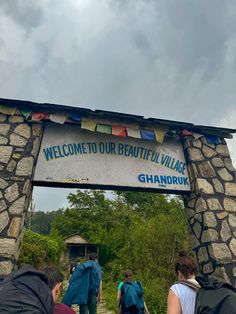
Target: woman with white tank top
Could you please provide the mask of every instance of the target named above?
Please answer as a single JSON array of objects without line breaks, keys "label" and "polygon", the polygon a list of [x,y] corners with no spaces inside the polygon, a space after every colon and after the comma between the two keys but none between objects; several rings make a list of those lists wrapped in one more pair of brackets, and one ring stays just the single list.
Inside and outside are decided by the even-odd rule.
[{"label": "woman with white tank top", "polygon": [[[167,314],[194,314],[195,305],[196,297],[196,290],[193,288],[179,282],[177,282],[171,286],[169,292],[167,302]],[[180,252],[178,257],[175,263],[175,270],[178,276],[178,281],[185,281],[190,282],[193,286],[200,287],[198,283],[195,279],[195,275],[197,274],[197,267],[196,263],[193,258],[189,256],[184,252]]]}]

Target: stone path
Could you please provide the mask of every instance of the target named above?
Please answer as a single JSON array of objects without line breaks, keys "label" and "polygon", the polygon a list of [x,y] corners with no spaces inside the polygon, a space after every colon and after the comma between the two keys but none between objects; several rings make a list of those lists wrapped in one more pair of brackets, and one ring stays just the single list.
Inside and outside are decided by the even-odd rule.
[{"label": "stone path", "polygon": [[[106,308],[105,300],[103,299],[101,303],[98,305],[97,310],[97,314],[113,314],[115,313],[111,311]],[[79,310],[78,307],[73,307],[73,309],[77,312],[75,313],[79,314]]]}]

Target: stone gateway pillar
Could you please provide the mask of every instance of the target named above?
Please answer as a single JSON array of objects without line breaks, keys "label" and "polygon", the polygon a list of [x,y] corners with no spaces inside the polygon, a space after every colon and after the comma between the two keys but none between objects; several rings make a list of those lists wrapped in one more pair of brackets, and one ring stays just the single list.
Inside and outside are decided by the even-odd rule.
[{"label": "stone gateway pillar", "polygon": [[209,143],[206,137],[202,137],[185,139],[184,146],[191,186],[191,194],[187,199],[185,210],[189,225],[191,240],[191,246],[196,255],[200,270],[204,274],[211,274],[222,278],[234,286],[236,285],[236,173],[231,161],[228,149],[224,138],[218,138],[215,144]]},{"label": "stone gateway pillar", "polygon": [[31,181],[36,159],[38,152],[41,135],[41,124],[28,122],[26,123],[21,115],[16,113],[14,116],[5,114],[0,114],[0,275],[5,275],[10,273],[18,258],[20,247],[23,235],[23,229],[26,213],[32,193],[32,186]]}]

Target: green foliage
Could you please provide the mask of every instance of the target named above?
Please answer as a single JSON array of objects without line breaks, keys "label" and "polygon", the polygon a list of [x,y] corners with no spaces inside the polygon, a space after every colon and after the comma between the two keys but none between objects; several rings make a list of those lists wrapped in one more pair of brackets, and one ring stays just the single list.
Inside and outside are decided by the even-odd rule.
[{"label": "green foliage", "polygon": [[25,233],[18,262],[20,264],[30,264],[36,267],[46,265],[58,263],[61,256],[64,245],[62,239],[59,237],[53,237],[41,235],[33,232],[29,230],[26,230]]},{"label": "green foliage", "polygon": [[[145,297],[150,312],[155,314],[166,313],[166,300],[169,287],[175,279],[174,266],[174,261],[180,250],[189,250],[187,225],[184,213],[182,199],[177,196],[162,195],[154,193],[120,192],[115,192],[113,199],[106,199],[104,191],[83,191],[77,190],[76,193],[69,194],[68,198],[70,206],[58,212],[55,216],[51,226],[50,238],[65,237],[77,232],[89,242],[99,244],[99,260],[104,269],[104,293],[111,309],[116,309],[116,300],[117,286],[122,278],[122,274],[125,269],[133,270],[136,279],[142,282],[145,292]],[[26,256],[35,262],[46,260],[48,255],[57,260],[58,255],[53,250],[51,242],[47,239],[47,245],[43,246],[40,239],[36,241],[26,241],[25,246]],[[36,249],[38,242],[41,250]],[[41,255],[37,255],[40,250]]]}]

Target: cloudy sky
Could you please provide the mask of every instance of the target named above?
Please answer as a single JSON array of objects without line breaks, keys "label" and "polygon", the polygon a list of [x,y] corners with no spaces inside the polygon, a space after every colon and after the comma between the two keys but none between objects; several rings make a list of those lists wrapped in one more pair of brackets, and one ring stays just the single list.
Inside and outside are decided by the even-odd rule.
[{"label": "cloudy sky", "polygon": [[[130,113],[151,117],[189,122],[197,124],[236,128],[236,0],[230,0],[75,0],[0,0],[0,97],[29,100]],[[41,188],[34,191],[34,198],[37,209],[56,209],[65,205],[67,190],[50,190]],[[234,164],[236,164],[236,139],[228,141]]]}]

